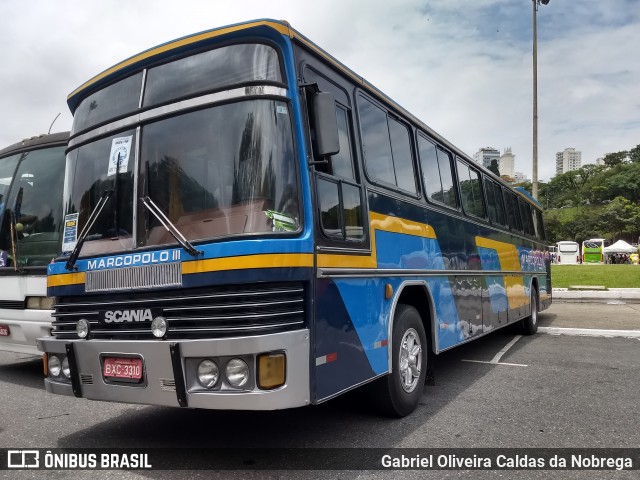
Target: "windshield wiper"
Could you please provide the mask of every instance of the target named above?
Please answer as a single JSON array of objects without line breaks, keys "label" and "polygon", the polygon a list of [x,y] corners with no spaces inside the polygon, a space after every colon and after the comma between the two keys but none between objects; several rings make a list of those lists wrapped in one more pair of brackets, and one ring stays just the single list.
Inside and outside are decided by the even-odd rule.
[{"label": "windshield wiper", "polygon": [[187,251],[190,255],[195,257],[204,253],[204,252],[197,250],[184,236],[170,220],[166,216],[158,206],[147,196],[139,198],[143,204],[160,222],[171,235],[175,238],[185,251]]},{"label": "windshield wiper", "polygon": [[15,211],[11,210],[10,213],[10,230],[11,244],[13,259],[14,267],[14,271],[18,271],[22,273],[24,271],[19,264],[18,252],[17,237],[17,219]]},{"label": "windshield wiper", "polygon": [[113,193],[113,190],[105,190],[91,213],[85,226],[77,239],[76,245],[65,265],[66,270],[71,270],[76,269],[75,264],[79,255],[85,240],[90,230],[107,203]]}]

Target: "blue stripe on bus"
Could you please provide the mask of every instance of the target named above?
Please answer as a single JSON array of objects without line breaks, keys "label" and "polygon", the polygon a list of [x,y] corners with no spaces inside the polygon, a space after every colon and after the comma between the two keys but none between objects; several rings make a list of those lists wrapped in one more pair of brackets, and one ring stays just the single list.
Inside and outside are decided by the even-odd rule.
[{"label": "blue stripe on bus", "polygon": [[[491,308],[494,313],[499,313],[508,310],[508,299],[503,276],[485,276],[486,285],[489,295]],[[497,271],[501,270],[498,254],[496,250],[482,247],[478,247],[478,252],[480,256],[482,268],[484,270],[492,270]]]},{"label": "blue stripe on bus", "polygon": [[379,229],[376,233],[376,248],[378,268],[399,268],[414,269],[441,270],[445,269],[439,244],[436,239],[427,238],[392,232],[381,231]]}]

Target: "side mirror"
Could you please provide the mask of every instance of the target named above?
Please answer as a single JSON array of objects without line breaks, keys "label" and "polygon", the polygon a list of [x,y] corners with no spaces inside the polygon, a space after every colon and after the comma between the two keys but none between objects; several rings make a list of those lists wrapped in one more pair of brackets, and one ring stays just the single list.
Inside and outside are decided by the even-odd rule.
[{"label": "side mirror", "polygon": [[316,136],[317,150],[320,157],[330,156],[338,153],[340,149],[339,143],[338,130],[335,101],[333,94],[326,92],[320,92],[315,95],[313,101],[314,120]]}]

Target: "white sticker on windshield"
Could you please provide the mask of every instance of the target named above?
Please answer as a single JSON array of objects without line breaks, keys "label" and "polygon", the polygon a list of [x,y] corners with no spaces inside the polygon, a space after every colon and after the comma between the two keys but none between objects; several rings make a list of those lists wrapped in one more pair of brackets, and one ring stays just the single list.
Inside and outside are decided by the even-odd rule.
[{"label": "white sticker on windshield", "polygon": [[278,105],[277,107],[276,105],[276,110],[277,114],[282,114],[287,115],[288,113],[287,107]]},{"label": "white sticker on windshield", "polygon": [[70,214],[65,216],[63,236],[62,251],[63,254],[67,253],[71,253],[74,249],[76,245],[77,241],[78,213]]},{"label": "white sticker on windshield", "polygon": [[108,176],[116,175],[116,171],[119,173],[125,173],[127,170],[131,147],[132,141],[133,136],[113,138],[109,159],[108,172]]}]

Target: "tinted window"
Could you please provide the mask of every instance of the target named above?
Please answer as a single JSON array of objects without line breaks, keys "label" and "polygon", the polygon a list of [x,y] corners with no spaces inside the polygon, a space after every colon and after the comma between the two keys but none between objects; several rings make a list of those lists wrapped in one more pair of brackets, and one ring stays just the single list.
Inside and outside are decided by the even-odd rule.
[{"label": "tinted window", "polygon": [[340,216],[338,183],[324,178],[318,178],[318,197],[320,212],[320,222],[324,233],[330,236],[342,237],[341,221]]},{"label": "tinted window", "polygon": [[396,183],[398,187],[409,192],[416,193],[415,179],[409,135],[407,127],[389,116],[389,129],[391,140],[393,159],[396,177]]},{"label": "tinted window", "polygon": [[346,110],[340,106],[336,106],[336,114],[338,126],[339,141],[340,149],[339,153],[331,157],[331,165],[333,174],[347,178],[353,179],[355,178],[354,173],[350,138],[351,138],[348,119]]},{"label": "tinted window", "polygon": [[439,203],[444,203],[444,196],[442,190],[442,186],[436,146],[422,137],[418,135],[418,143],[419,153],[422,169],[422,173],[427,197],[432,201]]},{"label": "tinted window", "polygon": [[466,213],[479,217],[484,217],[485,215],[484,206],[481,194],[482,193],[479,173],[462,162],[458,160],[457,162],[458,166],[459,183],[463,207]]},{"label": "tinted window", "polygon": [[509,227],[513,230],[522,231],[522,225],[520,219],[519,210],[517,200],[515,194],[505,191],[504,199],[505,201],[507,215],[507,219]]},{"label": "tinted window", "polygon": [[363,97],[358,97],[358,101],[364,151],[366,171],[373,180],[379,182],[397,186],[403,190],[416,194],[415,178],[409,133],[407,126],[388,116],[386,112]]},{"label": "tinted window", "polygon": [[491,182],[493,187],[492,189],[494,194],[496,210],[497,218],[497,222],[503,225],[507,225],[506,224],[505,212],[503,199],[502,188],[498,184]]},{"label": "tinted window", "polygon": [[276,51],[271,46],[256,44],[239,44],[220,48],[191,56],[149,69],[147,75],[144,100],[144,107],[167,102],[178,98],[249,82],[262,82],[269,81],[282,83],[279,61]]},{"label": "tinted window", "polygon": [[496,201],[492,182],[485,178],[484,178],[487,203],[487,210],[489,218],[492,223],[501,223],[498,220]]},{"label": "tinted window", "polygon": [[364,232],[362,218],[362,209],[360,193],[360,188],[355,186],[344,183],[342,183],[342,191],[344,208],[343,213],[345,225],[345,238],[353,240],[359,240],[364,236]]},{"label": "tinted window", "polygon": [[520,199],[518,200],[524,232],[529,235],[534,235],[533,221],[532,218],[530,206],[527,203]]},{"label": "tinted window", "polygon": [[533,219],[534,223],[535,235],[539,240],[545,240],[545,236],[544,227],[542,219],[542,214],[538,209],[532,208]]},{"label": "tinted window", "polygon": [[[65,163],[64,146],[30,151],[14,156],[21,159],[9,192],[5,192],[2,203],[6,208],[3,215],[0,239],[0,248],[7,254],[3,266],[13,266],[14,262],[10,232],[11,212],[15,214],[17,236],[16,254],[19,266],[47,266],[57,254],[60,244],[60,238],[62,219],[62,197]],[[16,163],[7,158],[0,161],[3,167]],[[0,169],[0,175],[8,174]]]},{"label": "tinted window", "polygon": [[102,89],[89,96],[82,101],[74,113],[73,126],[73,133],[77,133],[90,127],[114,118],[136,111],[139,105],[142,81],[142,72],[134,75]]},{"label": "tinted window", "polygon": [[443,191],[444,203],[448,206],[455,208],[457,207],[456,193],[455,188],[452,169],[452,159],[450,154],[439,147],[437,151]]},{"label": "tinted window", "polygon": [[392,154],[387,123],[387,117],[384,111],[362,97],[358,97],[359,111],[363,140],[363,145],[367,172],[373,180],[393,185],[396,185],[395,174],[393,168]]}]

